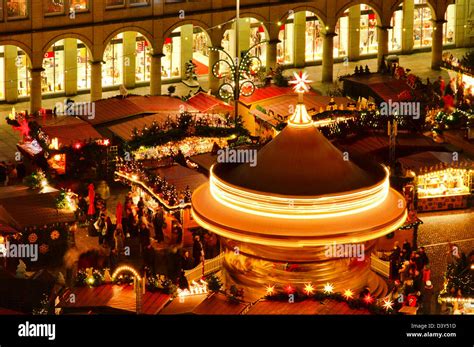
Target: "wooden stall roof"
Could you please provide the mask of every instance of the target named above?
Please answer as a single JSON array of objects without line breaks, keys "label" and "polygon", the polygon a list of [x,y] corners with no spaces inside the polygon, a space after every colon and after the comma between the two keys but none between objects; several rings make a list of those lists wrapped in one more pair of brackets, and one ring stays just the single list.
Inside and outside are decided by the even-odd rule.
[{"label": "wooden stall roof", "polygon": [[146,114],[140,117],[134,117],[133,119],[125,120],[117,124],[111,125],[106,128],[118,137],[125,141],[130,141],[132,138],[132,132],[134,128],[141,130],[146,126],[149,126],[155,121],[160,124],[166,121],[168,117],[170,117],[175,120],[176,114],[172,114],[168,112],[161,112],[150,115]]},{"label": "wooden stall roof", "polygon": [[192,156],[189,159],[200,167],[210,173],[210,169],[213,164],[216,163],[217,159],[217,155],[216,154],[208,153],[202,153],[204,154],[200,154]]},{"label": "wooden stall roof", "polygon": [[[63,294],[56,307],[68,310],[78,310],[108,308],[134,313],[136,312],[136,296],[132,285],[119,285],[107,284],[96,287],[79,287],[68,290]],[[168,302],[171,296],[158,292],[151,292],[147,291],[143,296],[142,301],[142,314],[153,315],[157,314]],[[76,297],[74,303],[71,303],[69,299],[71,294],[75,294]]]},{"label": "wooden stall roof", "polygon": [[27,195],[14,197],[0,198],[0,213],[4,213],[9,214],[2,219],[9,221],[14,221],[17,228],[22,228],[41,224],[39,225],[50,224],[60,222],[70,222],[75,221],[74,212],[67,210],[57,210],[55,206],[55,201],[59,194],[58,190],[50,193],[35,193]]},{"label": "wooden stall roof", "polygon": [[[442,152],[430,151],[426,151],[399,158],[398,160],[400,161],[404,168],[409,168],[413,169],[417,171],[422,168],[435,166],[441,163],[445,163],[449,164],[453,163],[453,152]],[[460,162],[466,159],[460,152],[458,161]]]},{"label": "wooden stall roof", "polygon": [[[285,118],[291,115],[290,105],[296,106],[297,102],[297,96],[294,92],[289,94],[281,95],[258,101],[251,109],[252,114],[266,122],[276,127],[278,121],[274,118],[278,115]],[[322,106],[323,110],[325,110],[331,100],[331,97],[317,95],[313,93],[304,94],[304,102],[309,113],[315,112],[318,113]],[[334,101],[338,106],[342,104],[345,106],[351,100],[344,97],[333,97]],[[261,109],[265,109],[266,113],[261,111]]]},{"label": "wooden stall roof", "polygon": [[278,301],[264,300],[258,302],[252,306],[246,314],[251,315],[367,315],[371,313],[366,309],[356,310],[351,308],[344,302],[338,302],[334,300],[324,300],[322,302],[308,299],[303,301],[291,303]]},{"label": "wooden stall roof", "polygon": [[133,116],[145,113],[146,112],[142,108],[138,106],[128,98],[123,98],[118,96],[110,98],[95,101],[95,114],[93,118],[89,119],[91,117],[88,115],[80,115],[79,117],[85,121],[93,125],[98,125],[115,121],[127,118]]},{"label": "wooden stall roof", "polygon": [[185,110],[189,112],[197,112],[198,110],[191,105],[181,100],[180,98],[167,96],[131,96],[126,99],[144,111],[149,112],[177,112],[181,109]]},{"label": "wooden stall roof", "polygon": [[57,137],[60,145],[66,145],[64,146],[73,145],[76,141],[84,142],[90,140],[102,139],[102,136],[90,124],[78,118],[67,116],[59,121],[54,125],[46,126],[41,129],[51,138]]},{"label": "wooden stall roof", "polygon": [[233,112],[233,107],[217,98],[212,95],[203,92],[199,92],[193,96],[187,101],[188,105],[193,107],[203,113],[220,112]]},{"label": "wooden stall roof", "polygon": [[221,293],[212,294],[203,301],[196,307],[193,309],[192,314],[203,315],[209,314],[210,315],[236,315],[240,314],[245,308],[248,304],[243,302],[237,303],[230,303],[225,295]]},{"label": "wooden stall roof", "polygon": [[176,298],[159,313],[163,315],[186,314],[192,314],[195,308],[199,306],[206,298],[208,294],[200,294],[196,295],[188,296],[181,298]]},{"label": "wooden stall roof", "polygon": [[399,100],[399,96],[401,92],[407,91],[411,91],[411,88],[407,85],[406,80],[402,80],[394,78],[390,75],[374,74],[365,75],[357,75],[346,77],[343,79],[358,85],[360,85],[368,87],[382,99],[386,101],[391,100],[395,101]]},{"label": "wooden stall roof", "polygon": [[[242,104],[249,105],[255,103],[255,102],[288,94],[292,94],[296,97],[292,87],[280,87],[272,85],[272,86],[261,88],[256,89],[254,93],[250,97],[241,96],[239,100]],[[315,92],[312,91],[311,94]]]},{"label": "wooden stall roof", "polygon": [[207,177],[201,173],[200,173],[195,170],[184,167],[180,165],[172,165],[174,166],[163,167],[155,169],[154,173],[158,174],[162,177],[165,177],[168,182],[169,183],[174,185],[178,191],[184,191],[187,185],[192,191],[201,185],[207,182]]},{"label": "wooden stall roof", "polygon": [[[389,146],[388,137],[385,133],[379,133],[356,139],[355,141],[337,140],[333,142],[336,146],[342,150],[347,150],[357,155],[364,155],[369,153],[373,153]],[[397,146],[408,146],[419,149],[424,148],[431,148],[434,150],[444,150],[445,146],[434,142],[431,139],[424,136],[400,133],[397,135]]]}]

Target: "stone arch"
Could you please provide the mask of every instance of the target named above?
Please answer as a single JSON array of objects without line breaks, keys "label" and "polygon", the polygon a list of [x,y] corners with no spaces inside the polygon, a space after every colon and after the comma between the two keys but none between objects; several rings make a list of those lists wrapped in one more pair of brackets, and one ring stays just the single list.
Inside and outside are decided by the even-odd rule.
[{"label": "stone arch", "polygon": [[200,20],[194,19],[187,19],[176,23],[175,23],[168,28],[168,29],[164,31],[163,36],[163,41],[176,29],[184,25],[191,24],[194,26],[199,27],[207,34],[209,42],[210,40],[211,42],[211,36],[209,33],[210,28],[209,25],[204,22]]},{"label": "stone arch", "polygon": [[375,12],[377,17],[377,21],[379,22],[382,20],[383,16],[382,17],[383,12],[382,8],[377,4],[369,0],[354,0],[350,2],[349,2],[342,7],[338,10],[337,9],[335,17],[336,19],[336,23],[345,11],[350,8],[354,6],[367,5],[371,7],[374,11]]},{"label": "stone arch", "polygon": [[57,35],[52,38],[43,46],[42,51],[43,55],[46,53],[49,48],[50,47],[58,41],[64,39],[70,38],[74,38],[81,41],[83,43],[84,43],[90,53],[92,54],[93,43],[85,36],[81,34],[73,33],[66,33],[58,35]]},{"label": "stone arch", "polygon": [[31,65],[33,63],[31,58],[32,56],[32,52],[30,47],[24,43],[20,41],[10,39],[2,40],[0,38],[0,46],[4,46],[8,45],[15,46],[23,50],[27,56],[28,59]]},{"label": "stone arch", "polygon": [[309,6],[305,5],[306,6],[298,6],[289,10],[289,11],[286,11],[285,15],[280,18],[281,23],[282,22],[288,18],[290,14],[290,11],[294,11],[292,12],[294,13],[304,11],[308,11],[314,13],[318,19],[318,20],[322,22],[323,26],[327,26],[327,17],[325,13],[324,13],[319,9],[313,6]]},{"label": "stone arch", "polygon": [[140,27],[136,26],[125,26],[114,30],[105,37],[102,47],[103,47],[101,54],[103,55],[105,49],[112,39],[119,34],[125,32],[137,32],[144,36],[155,52],[156,47],[154,46],[155,42],[152,34],[146,30]]}]

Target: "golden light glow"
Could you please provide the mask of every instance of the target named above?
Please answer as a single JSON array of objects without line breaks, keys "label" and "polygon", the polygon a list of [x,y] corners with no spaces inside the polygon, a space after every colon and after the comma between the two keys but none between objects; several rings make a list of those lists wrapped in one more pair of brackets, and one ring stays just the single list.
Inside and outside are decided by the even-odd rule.
[{"label": "golden light glow", "polygon": [[352,299],[354,295],[354,292],[352,290],[348,289],[346,291],[345,289],[343,296],[347,299]]},{"label": "golden light glow", "polygon": [[[368,188],[353,191],[344,194],[319,197],[297,198],[290,197],[286,198],[255,193],[244,190],[234,187],[218,178],[214,173],[214,166],[212,166],[210,172],[210,190],[213,198],[222,204],[232,209],[251,214],[269,217],[287,219],[307,219],[330,218],[339,217],[363,212],[375,208],[385,201],[389,193],[390,188],[389,179],[389,173],[386,167],[385,169],[386,174],[384,180]],[[289,209],[290,201],[292,207]]]},{"label": "golden light glow", "polygon": [[294,73],[294,79],[288,83],[295,85],[294,86],[293,88],[296,93],[305,93],[309,91],[310,89],[309,85],[312,81],[308,79],[308,74],[305,72],[300,71],[300,73],[299,74],[295,72]]},{"label": "golden light glow", "polygon": [[193,281],[192,282],[189,288],[190,289],[178,289],[178,297],[184,297],[188,296],[204,294],[208,293],[207,282],[201,279],[199,282]]},{"label": "golden light glow", "polygon": [[384,299],[383,301],[383,305],[382,306],[388,311],[392,309],[393,309],[393,302],[388,299]]},{"label": "golden light glow", "polygon": [[324,293],[329,294],[333,293],[334,287],[332,284],[328,283],[327,282],[324,286],[324,290],[323,288]]},{"label": "golden light glow", "polygon": [[[325,246],[329,243],[334,242],[334,237],[320,237],[313,239],[302,240],[297,241],[293,240],[289,240],[273,239],[264,235],[257,235],[253,236],[247,235],[243,236],[238,232],[228,230],[211,224],[199,216],[193,208],[191,212],[193,219],[200,225],[206,229],[219,235],[225,237],[251,243],[260,244],[268,246],[285,247],[292,247],[296,248],[318,246]],[[404,209],[402,214],[392,223],[378,229],[375,231],[370,229],[370,234],[354,237],[350,235],[345,236],[338,239],[340,243],[358,243],[362,242],[383,236],[394,230],[396,230],[403,225],[404,225],[408,214],[406,209]]]},{"label": "golden light glow", "polygon": [[314,126],[312,119],[307,112],[305,105],[302,103],[298,103],[296,106],[295,112],[294,113],[289,120],[288,123],[289,126],[298,127],[310,127]]},{"label": "golden light glow", "polygon": [[314,288],[311,283],[307,283],[309,284],[305,284],[304,291],[307,295],[310,295],[314,293]]},{"label": "golden light glow", "polygon": [[140,185],[149,194],[157,200],[164,206],[170,210],[181,208],[190,207],[192,203],[183,203],[178,205],[172,206],[170,205],[158,195],[149,187],[144,183],[140,181],[138,175],[134,174],[125,173],[125,172],[116,171],[115,174],[116,175],[125,179],[129,181]]},{"label": "golden light glow", "polygon": [[275,286],[267,286],[266,289],[266,295],[273,295],[275,291],[274,288],[275,290]]},{"label": "golden light glow", "polygon": [[141,277],[137,271],[133,268],[127,265],[121,265],[123,266],[119,266],[114,272],[112,276],[112,278],[114,281],[117,276],[118,275],[123,272],[129,272],[133,274],[138,280],[141,280]]}]

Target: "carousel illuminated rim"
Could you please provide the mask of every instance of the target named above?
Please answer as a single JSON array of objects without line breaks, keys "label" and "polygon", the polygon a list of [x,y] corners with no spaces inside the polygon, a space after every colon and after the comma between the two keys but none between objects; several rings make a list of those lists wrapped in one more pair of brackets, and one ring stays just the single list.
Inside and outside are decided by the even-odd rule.
[{"label": "carousel illuminated rim", "polygon": [[[337,193],[311,196],[299,195],[284,195],[253,190],[246,187],[230,183],[221,175],[220,168],[226,166],[222,162],[211,166],[209,183],[204,184],[194,192],[192,200],[192,217],[203,227],[225,237],[246,242],[270,246],[295,247],[308,247],[325,245],[329,242],[345,243],[352,242],[363,242],[383,236],[397,229],[404,224],[407,216],[406,203],[402,195],[390,187],[389,178],[389,170],[383,166],[377,166],[382,173],[376,183],[360,188]],[[307,113],[302,96],[309,89],[307,75],[303,73],[295,74],[294,89],[298,96],[298,103],[294,113],[288,122],[288,126],[294,128],[303,128],[315,126]],[[349,220],[342,217],[349,216]]]},{"label": "carousel illuminated rim", "polygon": [[261,194],[231,184],[221,179],[215,175],[214,170],[215,165],[212,165],[210,173],[210,190],[212,195],[215,200],[228,207],[242,212],[275,218],[294,219],[332,218],[347,215],[360,213],[378,206],[385,201],[389,193],[390,188],[389,181],[389,170],[385,168],[385,175],[384,179],[373,186],[348,192],[343,194],[311,197],[291,196],[277,196],[266,194]]}]

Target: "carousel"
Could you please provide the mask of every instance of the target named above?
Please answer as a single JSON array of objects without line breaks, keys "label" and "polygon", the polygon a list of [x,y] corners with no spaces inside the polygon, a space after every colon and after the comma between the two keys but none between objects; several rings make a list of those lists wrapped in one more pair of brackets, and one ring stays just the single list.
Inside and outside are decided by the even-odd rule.
[{"label": "carousel", "polygon": [[[306,74],[299,74],[292,82],[298,95],[298,104],[286,127],[257,153],[257,165],[253,167],[246,163],[242,164],[219,163],[212,166],[209,181],[198,188],[192,196],[192,214],[197,223],[207,229],[220,235],[224,252],[223,272],[227,286],[235,285],[244,289],[247,298],[257,298],[265,295],[265,287],[269,285],[284,288],[290,286],[301,287],[308,283],[322,287],[326,283],[332,283],[333,290],[343,292],[347,287],[359,292],[365,287],[371,274],[370,257],[376,239],[398,229],[407,219],[406,204],[403,196],[390,187],[388,168],[362,160],[352,161],[329,142],[313,124],[303,101],[303,94],[309,90]],[[365,252],[362,258],[329,256],[327,250],[332,245],[358,245]]]}]

